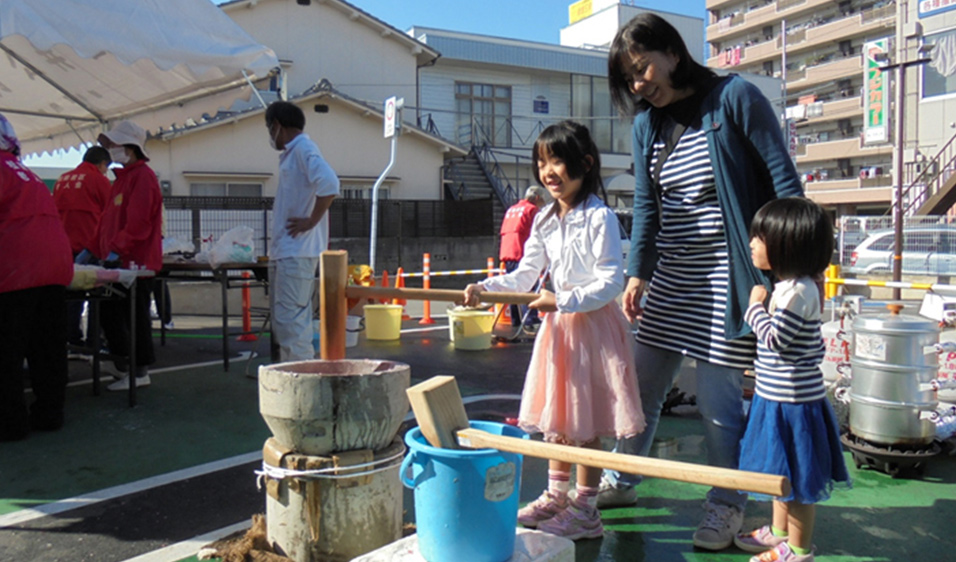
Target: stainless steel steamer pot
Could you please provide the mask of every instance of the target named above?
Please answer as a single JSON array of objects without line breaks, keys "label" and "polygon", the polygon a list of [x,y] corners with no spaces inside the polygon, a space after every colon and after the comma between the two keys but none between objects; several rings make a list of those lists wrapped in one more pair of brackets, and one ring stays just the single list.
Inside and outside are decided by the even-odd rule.
[{"label": "stainless steel steamer pot", "polygon": [[936,392],[926,386],[937,377],[938,355],[934,346],[938,343],[939,332],[936,322],[920,317],[899,314],[902,305],[887,305],[891,313],[873,316],[858,316],[853,322],[852,384],[850,390],[850,406],[849,423],[851,433],[875,444],[919,446],[931,443],[935,435],[935,426],[926,415],[936,410],[937,404]]}]

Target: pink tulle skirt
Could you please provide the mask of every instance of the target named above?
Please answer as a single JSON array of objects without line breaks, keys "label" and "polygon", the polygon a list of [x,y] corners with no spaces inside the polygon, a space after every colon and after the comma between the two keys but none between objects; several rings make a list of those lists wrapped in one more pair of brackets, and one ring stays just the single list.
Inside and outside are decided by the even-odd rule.
[{"label": "pink tulle skirt", "polygon": [[549,313],[544,316],[534,347],[523,392],[519,416],[519,426],[526,431],[543,433],[546,440],[574,444],[584,444],[600,437],[627,437],[642,432],[645,426],[637,384],[634,349],[634,339],[627,321],[619,307],[613,302],[598,310],[584,313]]}]

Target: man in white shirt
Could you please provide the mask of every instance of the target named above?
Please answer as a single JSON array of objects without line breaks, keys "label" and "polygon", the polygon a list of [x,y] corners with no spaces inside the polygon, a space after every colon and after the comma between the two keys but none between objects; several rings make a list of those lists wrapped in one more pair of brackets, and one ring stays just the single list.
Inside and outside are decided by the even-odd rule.
[{"label": "man in white shirt", "polygon": [[273,263],[273,301],[272,322],[282,361],[311,360],[315,355],[312,345],[312,294],[320,254],[328,248],[329,234],[329,221],[327,212],[333,200],[339,193],[339,181],[334,171],[324,159],[315,143],[304,133],[305,117],[301,109],[293,103],[277,100],[266,109],[265,118],[272,147],[280,151],[278,187],[273,209],[273,229],[269,255]]}]

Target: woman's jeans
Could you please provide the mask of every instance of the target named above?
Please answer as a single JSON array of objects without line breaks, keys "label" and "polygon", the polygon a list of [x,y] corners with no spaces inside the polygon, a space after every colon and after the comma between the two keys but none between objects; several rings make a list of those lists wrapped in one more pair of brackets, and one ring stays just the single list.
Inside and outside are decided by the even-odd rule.
[{"label": "woman's jeans", "polygon": [[[742,396],[742,371],[697,360],[697,388],[696,401],[703,420],[708,464],[716,467],[737,468],[740,442],[746,426]],[[618,440],[614,450],[618,452],[647,456],[651,449],[664,402],[680,370],[684,357],[681,353],[664,350],[638,342],[636,352],[638,380],[643,410],[647,424],[644,432],[631,438]],[[743,509],[748,496],[738,491],[714,487],[707,493],[708,500]],[[616,487],[627,487],[639,484],[641,476],[605,470],[605,478]]]}]

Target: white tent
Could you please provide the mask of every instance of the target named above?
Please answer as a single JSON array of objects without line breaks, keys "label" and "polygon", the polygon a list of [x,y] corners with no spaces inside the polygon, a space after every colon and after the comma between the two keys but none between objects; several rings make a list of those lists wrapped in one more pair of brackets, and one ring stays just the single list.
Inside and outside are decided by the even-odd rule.
[{"label": "white tent", "polygon": [[280,65],[273,51],[257,42],[209,0],[1,0],[0,11],[0,112],[11,121],[27,153],[51,150],[93,141],[98,133],[117,120],[131,119],[152,132],[184,123],[188,117],[198,121],[204,112],[215,113],[240,98],[248,99],[253,90],[249,80],[262,79]]}]

